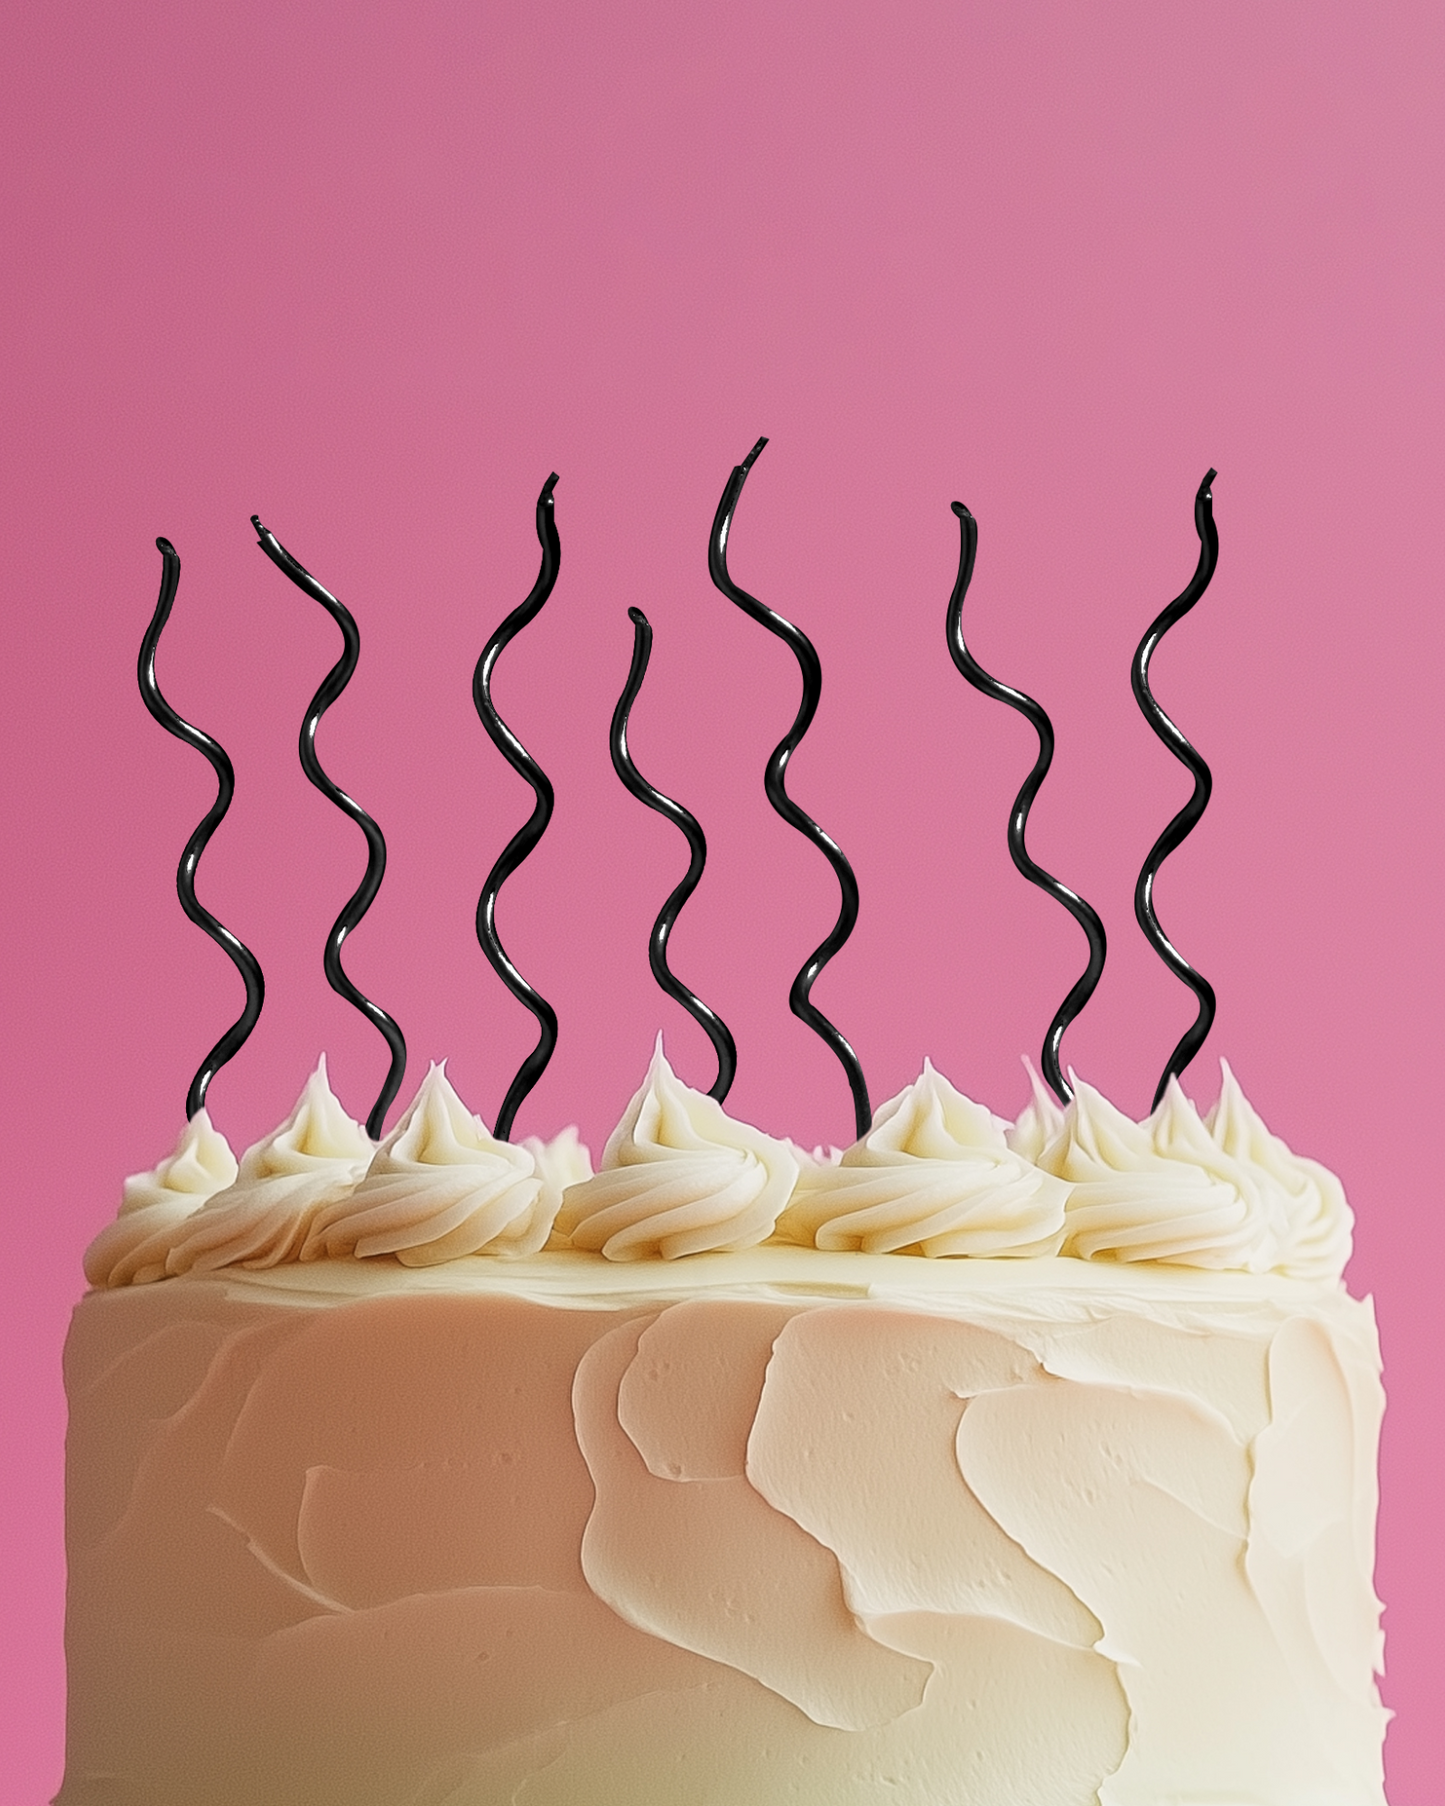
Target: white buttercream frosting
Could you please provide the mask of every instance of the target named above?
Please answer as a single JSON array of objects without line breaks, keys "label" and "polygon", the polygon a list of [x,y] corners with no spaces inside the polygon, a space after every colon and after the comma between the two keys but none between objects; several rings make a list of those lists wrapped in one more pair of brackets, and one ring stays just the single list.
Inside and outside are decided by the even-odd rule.
[{"label": "white buttercream frosting", "polygon": [[879,1107],[870,1132],[842,1154],[838,1164],[805,1163],[777,1231],[787,1239],[829,1250],[853,1249],[868,1253],[918,1252],[928,1256],[1030,1256],[1056,1254],[1063,1238],[1066,1185],[1009,1147],[1006,1124],[960,1093],[926,1059],[919,1080]]},{"label": "white buttercream frosting", "polygon": [[1379,1606],[1370,1584],[1381,1389],[1371,1307],[1317,1282],[1145,1262],[911,1260],[770,1244],[740,1252],[622,1266],[578,1251],[420,1268],[346,1259],[89,1295],[69,1340],[68,1640],[74,1666],[65,1805],[82,1806],[100,1774],[147,1806],[294,1800],[396,1800],[771,1806],[784,1774],[790,1806],[957,1806],[962,1798],[992,1806],[1382,1806]]},{"label": "white buttercream frosting", "polygon": [[1031,1098],[1013,1125],[1006,1129],[1005,1137],[1009,1147],[1025,1159],[1036,1164],[1043,1149],[1059,1135],[1064,1126],[1064,1113],[1039,1076],[1031,1061],[1024,1055],[1023,1064],[1030,1080]]},{"label": "white buttercream frosting", "polygon": [[1246,1099],[1227,1062],[1221,1059],[1222,1085],[1218,1101],[1205,1120],[1213,1139],[1270,1199],[1279,1227],[1278,1269],[1296,1278],[1338,1280],[1351,1254],[1353,1217],[1338,1177],[1317,1162],[1294,1155],[1283,1140],[1271,1133]]},{"label": "white buttercream frosting", "polygon": [[606,1145],[597,1175],[567,1189],[556,1224],[576,1248],[600,1252],[610,1260],[636,1260],[752,1247],[769,1236],[798,1176],[798,1158],[789,1146],[727,1116],[717,1101],[682,1084],[665,1059],[660,1034],[647,1077]]},{"label": "white buttercream frosting", "polygon": [[549,1225],[554,1224],[566,1188],[592,1178],[593,1170],[589,1149],[581,1140],[576,1125],[569,1125],[549,1140],[534,1136],[525,1137],[520,1145],[532,1155],[542,1189],[537,1208],[544,1214]]},{"label": "white buttercream frosting", "polygon": [[208,1198],[234,1182],[238,1165],[226,1139],[213,1126],[204,1107],[188,1120],[172,1154],[151,1170],[125,1179],[119,1214],[91,1243],[83,1259],[86,1278],[94,1286],[117,1286],[152,1282],[166,1275],[166,1261],[178,1225],[196,1212]]},{"label": "white buttercream frosting", "polygon": [[1295,1156],[1252,1110],[1226,1064],[1219,1101],[1204,1120],[1174,1080],[1149,1118],[1135,1123],[1076,1077],[1074,1101],[1062,1112],[1026,1060],[1033,1097],[1013,1125],[965,1098],[926,1061],[920,1079],[879,1108],[871,1131],[849,1150],[809,1153],[730,1118],[716,1101],[681,1084],[666,1062],[660,1040],[647,1078],[609,1142],[596,1176],[575,1128],[515,1145],[495,1140],[434,1064],[401,1123],[377,1150],[328,1089],[323,1058],[288,1121],[247,1152],[240,1166],[201,1110],[166,1162],[127,1181],[120,1216],[95,1239],[84,1260],[91,1284],[113,1287],[211,1267],[392,1255],[407,1265],[432,1265],[481,1252],[520,1258],[550,1244],[626,1261],[749,1248],[770,1236],[817,1250],[983,1257],[1073,1256],[1088,1260],[1145,1261],[1336,1282],[1350,1253],[1352,1217],[1339,1180],[1318,1163]]},{"label": "white buttercream frosting", "polygon": [[446,1077],[444,1064],[432,1064],[403,1120],[379,1146],[359,1186],[316,1211],[299,1258],[394,1255],[406,1265],[432,1265],[476,1253],[525,1255],[536,1252],[546,1241],[557,1204],[546,1209],[534,1154],[525,1147],[498,1141],[466,1107]]},{"label": "white buttercream frosting", "polygon": [[180,1227],[167,1258],[167,1271],[176,1274],[236,1265],[260,1269],[296,1259],[315,1215],[325,1206],[352,1192],[366,1170],[375,1148],[362,1127],[349,1117],[329,1087],[323,1054],[291,1115],[275,1132],[245,1151],[234,1184],[216,1193]]},{"label": "white buttercream frosting", "polygon": [[1155,1112],[1143,1123],[1134,1122],[1073,1074],[1074,1095],[1059,1134],[1040,1155],[1040,1165],[1070,1182],[1065,1251],[1087,1259],[1147,1260],[1262,1273],[1274,1269],[1278,1248],[1275,1214],[1257,1186],[1248,1183],[1237,1164],[1218,1147],[1174,1078]]},{"label": "white buttercream frosting", "polygon": [[1337,1281],[1349,1256],[1352,1219],[1338,1180],[1317,1163],[1301,1159],[1267,1129],[1249,1105],[1227,1065],[1220,1100],[1204,1121],[1172,1076],[1158,1107],[1142,1124],[1129,1119],[1075,1077],[1075,1094],[1057,1135],[1038,1156],[1040,1165],[1071,1182],[1064,1252],[1088,1259],[1145,1260]]}]

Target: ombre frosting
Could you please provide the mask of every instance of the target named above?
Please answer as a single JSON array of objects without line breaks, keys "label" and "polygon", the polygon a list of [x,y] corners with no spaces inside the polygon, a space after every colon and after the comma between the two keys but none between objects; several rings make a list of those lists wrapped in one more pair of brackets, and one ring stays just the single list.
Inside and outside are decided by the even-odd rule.
[{"label": "ombre frosting", "polygon": [[878,1108],[871,1131],[843,1153],[838,1163],[804,1163],[793,1196],[778,1227],[781,1236],[831,1250],[853,1249],[868,1253],[914,1252],[929,1256],[1037,1256],[1057,1253],[1063,1238],[1067,1185],[1012,1149],[1006,1135],[1010,1126],[961,1094],[926,1061],[918,1081]]},{"label": "ombre frosting", "polygon": [[431,1265],[482,1252],[522,1255],[535,1253],[546,1242],[559,1199],[553,1187],[545,1200],[534,1154],[528,1148],[497,1141],[463,1103],[447,1079],[443,1065],[433,1064],[398,1127],[380,1144],[359,1186],[317,1210],[299,1257],[305,1261],[321,1257],[394,1255],[405,1265]]},{"label": "ombre frosting", "polygon": [[731,1118],[714,1099],[681,1083],[666,1060],[660,1034],[648,1075],[606,1145],[597,1175],[567,1189],[556,1224],[576,1248],[597,1252],[616,1261],[746,1249],[766,1240],[793,1190],[800,1166],[791,1147]]}]

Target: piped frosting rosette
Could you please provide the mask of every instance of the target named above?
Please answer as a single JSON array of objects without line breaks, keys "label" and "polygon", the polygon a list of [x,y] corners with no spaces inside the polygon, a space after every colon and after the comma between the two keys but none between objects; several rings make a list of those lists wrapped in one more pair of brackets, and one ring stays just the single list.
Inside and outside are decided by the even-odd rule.
[{"label": "piped frosting rosette", "polygon": [[1031,1099],[1012,1126],[1006,1128],[1005,1137],[1011,1150],[1036,1165],[1043,1150],[1064,1128],[1064,1113],[1044,1085],[1031,1061],[1025,1055],[1023,1062],[1031,1087]]},{"label": "piped frosting rosette", "polygon": [[590,1178],[593,1174],[589,1149],[582,1143],[576,1125],[566,1127],[549,1141],[533,1136],[526,1137],[520,1145],[531,1153],[542,1188],[537,1207],[550,1226],[555,1224],[565,1190]]},{"label": "piped frosting rosette", "polygon": [[1071,1073],[1075,1091],[1060,1132],[1040,1156],[1040,1165],[1071,1182],[1064,1252],[1084,1258],[1158,1262],[1260,1273],[1278,1270],[1283,1240],[1283,1209],[1277,1192],[1221,1147],[1173,1077],[1157,1109],[1142,1123],[1135,1123]]},{"label": "piped frosting rosette", "polygon": [[1278,1269],[1292,1277],[1319,1280],[1338,1280],[1351,1253],[1353,1216],[1338,1178],[1321,1164],[1293,1154],[1283,1140],[1271,1133],[1246,1099],[1227,1063],[1221,1059],[1222,1085],[1218,1101],[1204,1122],[1212,1139],[1269,1199],[1279,1227]]},{"label": "piped frosting rosette", "polygon": [[150,1171],[126,1178],[118,1217],[101,1231],[86,1251],[83,1270],[89,1283],[102,1288],[154,1282],[166,1276],[166,1262],[180,1225],[199,1210],[208,1198],[232,1184],[237,1175],[237,1162],[226,1139],[213,1126],[204,1107],[187,1122],[173,1153]]},{"label": "piped frosting rosette", "polygon": [[318,1212],[356,1188],[375,1150],[363,1128],[348,1116],[330,1089],[323,1055],[291,1115],[276,1132],[245,1151],[234,1184],[216,1194],[182,1224],[166,1261],[172,1275],[235,1266],[262,1270],[296,1258]]},{"label": "piped frosting rosette", "polygon": [[1008,1125],[957,1091],[926,1059],[920,1079],[878,1109],[871,1132],[844,1152],[838,1164],[804,1163],[792,1198],[777,1228],[780,1237],[827,1250],[878,1253],[910,1252],[933,1256],[1032,1256],[1056,1254],[1063,1239],[1067,1183],[1043,1171],[1008,1145]]},{"label": "piped frosting rosette", "polygon": [[379,1146],[359,1186],[316,1212],[300,1258],[393,1255],[407,1266],[427,1266],[478,1253],[518,1256],[534,1253],[546,1242],[561,1193],[543,1186],[532,1150],[496,1140],[467,1108],[446,1077],[444,1064],[432,1064],[403,1120]]},{"label": "piped frosting rosette", "polygon": [[792,1148],[730,1118],[715,1100],[682,1084],[665,1059],[660,1035],[647,1077],[607,1143],[597,1175],[566,1190],[556,1225],[576,1246],[618,1261],[750,1248],[767,1239],[793,1188],[800,1166]]}]

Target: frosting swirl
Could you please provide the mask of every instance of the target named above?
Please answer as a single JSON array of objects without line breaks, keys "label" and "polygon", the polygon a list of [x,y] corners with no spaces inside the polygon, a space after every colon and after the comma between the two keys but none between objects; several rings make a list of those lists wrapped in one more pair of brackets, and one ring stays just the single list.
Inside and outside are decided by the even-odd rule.
[{"label": "frosting swirl", "polygon": [[1142,1123],[1135,1123],[1071,1073],[1075,1091],[1060,1132],[1039,1157],[1039,1165],[1073,1184],[1068,1200],[1064,1252],[1088,1259],[1143,1260],[1262,1273],[1276,1269],[1280,1211],[1246,1169],[1218,1145],[1173,1077],[1158,1108]]},{"label": "frosting swirl", "polygon": [[104,1227],[86,1251],[83,1264],[86,1278],[94,1286],[114,1287],[152,1282],[166,1276],[166,1261],[178,1226],[202,1206],[207,1198],[231,1184],[237,1176],[237,1163],[226,1139],[214,1128],[204,1107],[186,1123],[172,1154],[150,1171],[126,1178],[117,1219]]},{"label": "frosting swirl", "polygon": [[1013,1125],[1005,1130],[1005,1138],[1009,1147],[1025,1159],[1036,1164],[1045,1146],[1055,1139],[1064,1127],[1064,1113],[1043,1083],[1029,1057],[1023,1056],[1023,1064],[1030,1080],[1031,1098]]},{"label": "frosting swirl", "polygon": [[167,1258],[167,1271],[176,1274],[234,1265],[264,1269],[296,1258],[315,1215],[326,1205],[350,1193],[363,1176],[374,1149],[361,1126],[348,1116],[329,1088],[323,1054],[290,1117],[273,1133],[244,1152],[235,1183],[216,1193],[182,1225]]},{"label": "frosting swirl", "polygon": [[403,1119],[378,1148],[359,1186],[316,1211],[299,1258],[393,1255],[407,1266],[433,1265],[477,1253],[524,1255],[536,1252],[547,1240],[556,1206],[546,1211],[534,1155],[526,1148],[496,1140],[463,1103],[445,1075],[445,1063],[431,1065]]},{"label": "frosting swirl", "polygon": [[576,1125],[569,1125],[547,1142],[536,1136],[525,1137],[520,1145],[532,1155],[542,1188],[537,1207],[550,1225],[554,1223],[567,1188],[591,1178],[593,1174],[589,1148],[582,1143]]},{"label": "frosting swirl", "polygon": [[667,1260],[694,1252],[743,1250],[766,1240],[791,1192],[799,1169],[792,1148],[728,1117],[716,1100],[679,1082],[666,1060],[660,1034],[647,1077],[606,1145],[597,1175],[567,1188],[556,1224],[576,1246],[621,1261],[660,1255]]},{"label": "frosting swirl", "polygon": [[880,1107],[869,1134],[844,1152],[838,1165],[806,1162],[778,1229],[780,1236],[831,1251],[858,1250],[865,1253],[918,1252],[928,1256],[1026,1256],[1055,1254],[1062,1243],[1067,1185],[1009,1147],[1005,1123],[961,1094],[925,1060],[920,1079]]},{"label": "frosting swirl", "polygon": [[1351,1254],[1353,1218],[1339,1178],[1319,1163],[1293,1154],[1284,1141],[1271,1133],[1246,1099],[1228,1064],[1221,1058],[1222,1085],[1219,1099],[1204,1122],[1216,1144],[1237,1163],[1271,1202],[1279,1227],[1280,1246],[1276,1265],[1281,1272],[1301,1279],[1337,1280]]}]

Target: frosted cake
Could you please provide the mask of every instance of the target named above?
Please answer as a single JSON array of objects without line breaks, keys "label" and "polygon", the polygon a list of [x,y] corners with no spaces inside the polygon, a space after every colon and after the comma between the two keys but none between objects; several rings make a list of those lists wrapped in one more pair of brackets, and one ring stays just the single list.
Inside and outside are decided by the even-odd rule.
[{"label": "frosted cake", "polygon": [[202,1110],[169,1161],[128,1184],[120,1216],[93,1243],[67,1350],[70,1723],[63,1806],[1087,1806],[1382,1806],[1379,1606],[1371,1587],[1381,1393],[1372,1307],[1343,1290],[1351,1218],[1337,1180],[1268,1133],[1226,1069],[1219,1105],[1202,1119],[1175,1082],[1141,1125],[1081,1083],[1063,1113],[1042,1090],[1013,1124],[967,1100],[930,1066],[839,1159],[815,1156],[739,1123],[674,1077],[660,1051],[594,1172],[576,1137],[497,1143],[434,1066],[396,1130],[375,1147],[315,1073],[288,1123],[236,1162]]}]

